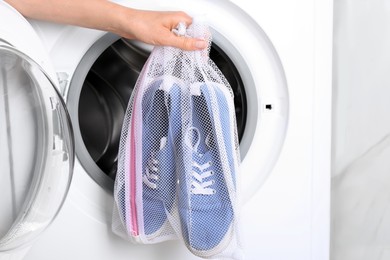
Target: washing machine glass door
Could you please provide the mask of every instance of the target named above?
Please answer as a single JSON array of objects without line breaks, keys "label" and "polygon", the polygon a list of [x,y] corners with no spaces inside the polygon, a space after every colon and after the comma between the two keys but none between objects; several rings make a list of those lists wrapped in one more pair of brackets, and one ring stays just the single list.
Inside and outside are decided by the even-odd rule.
[{"label": "washing machine glass door", "polygon": [[59,211],[69,188],[74,160],[73,136],[65,105],[56,89],[39,65],[27,56],[4,41],[0,40],[0,158],[1,162],[0,183],[0,252],[10,250],[25,245],[35,238],[50,224]]}]

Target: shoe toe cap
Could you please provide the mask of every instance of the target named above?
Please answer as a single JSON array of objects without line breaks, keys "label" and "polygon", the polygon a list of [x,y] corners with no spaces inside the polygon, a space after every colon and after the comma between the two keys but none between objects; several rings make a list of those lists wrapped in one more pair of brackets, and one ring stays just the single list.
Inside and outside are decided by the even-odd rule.
[{"label": "shoe toe cap", "polygon": [[223,242],[228,239],[231,234],[230,230],[233,222],[233,211],[231,206],[225,206],[221,208],[202,210],[191,210],[188,215],[187,213],[186,226],[185,228],[188,233],[186,234],[189,245],[192,249],[198,251],[202,251],[213,250],[218,247],[222,244],[226,244]]}]

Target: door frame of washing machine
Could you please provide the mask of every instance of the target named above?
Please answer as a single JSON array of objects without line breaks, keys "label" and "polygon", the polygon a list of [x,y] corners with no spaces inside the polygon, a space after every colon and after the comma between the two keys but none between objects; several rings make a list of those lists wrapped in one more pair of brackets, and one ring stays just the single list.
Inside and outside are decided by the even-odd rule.
[{"label": "door frame of washing machine", "polygon": [[[30,70],[31,85],[35,85],[39,92],[39,103],[46,111],[54,111],[49,114],[53,122],[45,127],[45,134],[53,134],[46,137],[52,150],[48,153],[43,153],[45,164],[58,170],[58,177],[52,175],[52,168],[44,167],[33,176],[26,200],[12,226],[19,234],[20,241],[5,240],[0,253],[0,259],[22,259],[36,239],[50,226],[60,211],[67,196],[72,178],[75,157],[74,148],[74,140],[71,122],[62,96],[58,90],[58,82],[47,54],[40,39],[30,24],[20,13],[3,0],[0,4],[0,24],[7,24],[7,27],[0,27],[0,51],[18,58],[22,61],[26,71]],[[53,205],[43,199],[45,196],[52,195],[52,192],[61,192],[57,199],[52,200],[59,204]],[[29,234],[19,230],[18,225],[23,229],[22,224],[30,224],[32,220],[36,221],[36,228],[29,229]],[[34,211],[40,212],[41,222],[34,219]],[[52,159],[55,153],[59,160],[66,163],[58,163]],[[54,206],[45,212],[48,205]],[[17,225],[21,221],[28,222]],[[50,219],[43,219],[50,216]]]}]

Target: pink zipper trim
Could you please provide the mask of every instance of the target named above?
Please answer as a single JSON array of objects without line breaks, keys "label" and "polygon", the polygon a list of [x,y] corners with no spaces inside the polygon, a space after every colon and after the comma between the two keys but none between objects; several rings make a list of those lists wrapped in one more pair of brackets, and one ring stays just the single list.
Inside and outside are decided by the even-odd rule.
[{"label": "pink zipper trim", "polygon": [[[138,81],[135,87],[133,91],[138,91],[134,94],[133,107],[131,125],[130,148],[131,152],[130,165],[130,209],[132,213],[131,216],[131,221],[130,225],[132,229],[133,236],[139,236],[139,231],[137,215],[136,194],[136,159],[135,154],[136,150],[135,143],[135,131],[134,127],[137,103],[137,97],[139,93],[138,85]],[[138,80],[140,82],[144,82],[144,78],[146,74],[141,72]],[[150,59],[148,59],[145,64],[145,67],[149,66]],[[141,110],[142,112],[142,107]]]},{"label": "pink zipper trim", "polygon": [[136,150],[135,145],[135,137],[134,133],[135,129],[134,130],[135,117],[136,97],[133,102],[134,102],[134,105],[132,113],[131,126],[130,149],[130,156],[131,154],[130,163],[130,203],[131,217],[131,221],[130,225],[132,230],[132,235],[137,236],[139,235],[138,222],[137,216],[136,193],[136,159],[135,154]]}]

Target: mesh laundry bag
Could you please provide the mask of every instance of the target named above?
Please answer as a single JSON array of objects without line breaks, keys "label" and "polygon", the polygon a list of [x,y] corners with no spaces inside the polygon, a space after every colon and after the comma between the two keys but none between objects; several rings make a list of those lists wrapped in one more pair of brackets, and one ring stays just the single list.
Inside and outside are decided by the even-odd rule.
[{"label": "mesh laundry bag", "polygon": [[[209,57],[209,48],[201,51],[185,51],[171,47],[155,47],[141,72],[131,97],[123,125],[118,158],[118,169],[114,191],[116,205],[113,216],[113,231],[119,235],[134,242],[149,244],[174,239],[181,239],[192,253],[203,258],[234,259],[242,259],[239,231],[238,172],[240,160],[232,90],[226,79]],[[211,34],[207,25],[194,19],[193,24],[187,28],[181,23],[176,31],[181,36],[207,39],[211,44]]]}]

